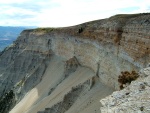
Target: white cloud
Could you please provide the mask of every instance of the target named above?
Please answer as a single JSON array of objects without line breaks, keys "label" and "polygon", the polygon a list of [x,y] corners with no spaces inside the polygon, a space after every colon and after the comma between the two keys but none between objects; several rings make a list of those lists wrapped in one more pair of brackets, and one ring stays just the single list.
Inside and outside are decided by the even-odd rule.
[{"label": "white cloud", "polygon": [[[0,25],[5,25],[6,23],[10,25],[23,25],[42,26],[47,26],[51,27],[62,26],[68,26],[77,24],[92,20],[104,18],[106,18],[115,14],[122,13],[136,13],[149,12],[150,10],[150,0],[99,0],[48,0],[19,0],[6,0],[4,1],[0,1],[0,4],[3,4],[3,6],[1,5],[0,13],[0,17],[4,17],[0,19]],[[21,18],[8,18],[12,16],[13,15],[17,15]],[[14,6],[16,2],[17,6]],[[30,7],[28,6],[29,3]],[[20,8],[19,6],[20,3]],[[28,5],[24,5],[25,4],[26,4]]]},{"label": "white cloud", "polygon": [[3,4],[8,4],[17,3],[21,3],[29,1],[32,1],[30,0],[1,0],[0,3]]}]

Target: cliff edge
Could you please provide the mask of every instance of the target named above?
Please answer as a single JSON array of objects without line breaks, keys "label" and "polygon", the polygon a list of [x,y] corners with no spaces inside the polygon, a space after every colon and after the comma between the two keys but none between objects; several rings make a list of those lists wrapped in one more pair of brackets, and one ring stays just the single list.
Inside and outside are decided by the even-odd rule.
[{"label": "cliff edge", "polygon": [[74,26],[62,28],[41,28],[25,30],[23,31],[13,45],[2,52],[0,56],[0,94],[2,98],[0,99],[2,103],[10,102],[9,106],[0,106],[2,112],[7,113],[9,108],[11,113],[76,113],[100,113],[99,107],[101,106],[99,100],[111,94],[115,90],[119,90],[118,76],[124,71],[134,71],[138,72],[141,68],[145,68],[150,60],[150,13],[145,13],[143,14],[134,14],[128,15],[124,14],[120,15],[116,15],[106,19],[93,21]]}]

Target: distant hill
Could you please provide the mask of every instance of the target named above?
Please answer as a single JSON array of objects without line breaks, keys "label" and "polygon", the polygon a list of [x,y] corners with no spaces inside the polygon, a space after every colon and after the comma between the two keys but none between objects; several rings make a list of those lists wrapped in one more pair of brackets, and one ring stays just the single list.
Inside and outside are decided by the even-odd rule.
[{"label": "distant hill", "polygon": [[11,44],[12,44],[13,41],[16,40],[16,39],[18,36],[24,29],[30,28],[32,27],[18,27],[4,26],[0,26],[0,51],[1,51],[6,47]]}]

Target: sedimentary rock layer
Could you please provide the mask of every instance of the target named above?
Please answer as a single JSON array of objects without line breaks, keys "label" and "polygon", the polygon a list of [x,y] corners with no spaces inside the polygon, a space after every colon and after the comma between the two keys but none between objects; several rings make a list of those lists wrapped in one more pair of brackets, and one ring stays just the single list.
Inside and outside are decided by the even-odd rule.
[{"label": "sedimentary rock layer", "polygon": [[[71,58],[76,57],[80,64],[84,66],[88,67],[95,71],[102,81],[113,88],[117,89],[118,86],[117,79],[121,71],[129,70],[128,71],[136,70],[140,68],[145,67],[150,59],[150,31],[149,33],[150,27],[149,28],[150,22],[149,21],[150,14],[136,14],[134,15],[118,15],[104,20],[100,20],[82,24],[81,25],[65,28],[56,28],[58,29],[52,28],[44,29],[28,30],[24,31],[18,39],[15,44],[15,46],[26,51],[31,51],[38,52],[42,54],[48,55],[53,53],[66,59],[66,60]],[[81,29],[82,27],[82,33]]]},{"label": "sedimentary rock layer", "polygon": [[[61,106],[57,103],[66,102],[62,99],[65,99],[65,95],[70,95],[74,94],[71,88],[81,86],[87,81],[89,81],[88,88],[89,86],[89,92],[85,91],[85,95],[89,96],[92,95],[92,91],[96,93],[95,98],[91,101],[88,102],[88,97],[86,102],[84,103],[86,99],[82,96],[81,102],[79,102],[80,98],[76,99],[73,103],[65,112],[71,113],[75,112],[83,112],[87,113],[88,110],[90,113],[94,111],[98,112],[99,106],[94,107],[104,95],[98,98],[98,95],[103,95],[102,92],[105,91],[105,96],[109,94],[115,89],[119,89],[118,76],[123,71],[137,71],[141,68],[145,67],[150,59],[150,14],[134,14],[132,15],[117,15],[106,19],[93,21],[75,26],[68,27],[64,28],[42,28],[26,30],[22,32],[18,38],[11,47],[7,48],[1,53],[0,58],[0,95],[2,95],[6,92],[13,90],[15,94],[16,101],[19,102],[11,111],[11,113],[21,113],[19,112],[35,113],[39,111],[43,111],[47,108],[50,109],[54,105]],[[80,111],[76,111],[77,105],[80,105]],[[30,97],[34,95],[34,98],[30,101]],[[98,87],[102,87],[99,93]],[[79,93],[85,90],[79,89]],[[56,100],[55,97],[56,95],[59,95]],[[74,79],[78,81],[73,82]],[[88,108],[91,108],[91,112]],[[62,84],[64,84],[64,88]]]}]

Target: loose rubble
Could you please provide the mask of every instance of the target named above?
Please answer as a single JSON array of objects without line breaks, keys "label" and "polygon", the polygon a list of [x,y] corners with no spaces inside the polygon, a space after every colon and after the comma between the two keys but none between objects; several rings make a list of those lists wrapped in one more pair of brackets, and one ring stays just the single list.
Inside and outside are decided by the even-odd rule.
[{"label": "loose rubble", "polygon": [[131,84],[127,87],[122,90],[118,91],[116,91],[111,95],[101,100],[100,101],[103,107],[100,108],[101,112],[104,113],[150,113],[150,67],[149,67],[140,71],[140,75],[142,75],[135,81],[131,82]]}]

